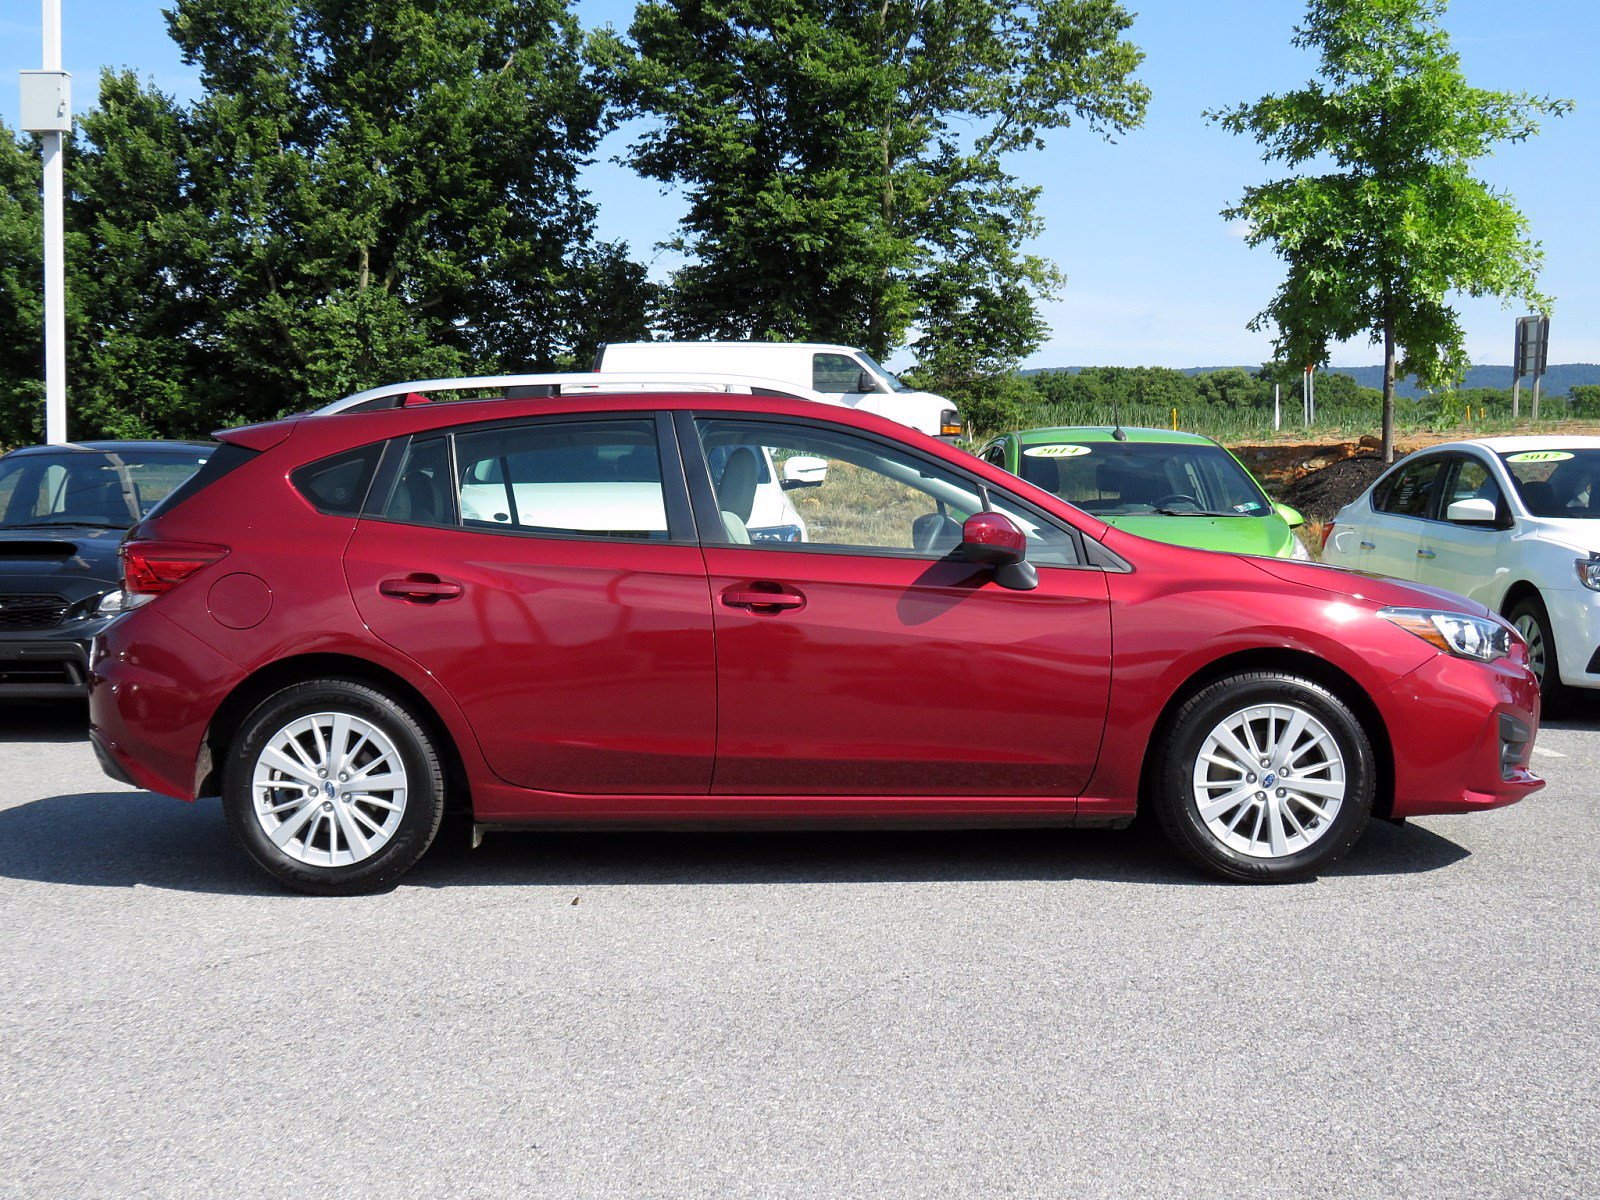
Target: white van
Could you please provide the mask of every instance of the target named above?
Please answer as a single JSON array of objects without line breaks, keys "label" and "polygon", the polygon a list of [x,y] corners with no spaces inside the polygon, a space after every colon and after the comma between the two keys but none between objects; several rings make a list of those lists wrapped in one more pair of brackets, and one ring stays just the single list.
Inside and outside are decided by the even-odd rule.
[{"label": "white van", "polygon": [[956,405],[943,397],[910,389],[858,348],[833,344],[765,342],[654,342],[602,344],[592,366],[595,372],[701,372],[762,377],[808,388],[841,404],[877,414],[935,437],[952,440],[964,432]]}]

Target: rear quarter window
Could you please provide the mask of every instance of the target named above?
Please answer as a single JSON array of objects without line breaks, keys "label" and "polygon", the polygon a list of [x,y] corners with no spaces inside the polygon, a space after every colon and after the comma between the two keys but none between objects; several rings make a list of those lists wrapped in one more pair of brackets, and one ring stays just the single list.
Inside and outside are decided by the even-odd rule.
[{"label": "rear quarter window", "polygon": [[321,512],[340,515],[356,515],[361,511],[383,450],[383,443],[374,443],[302,466],[291,473],[290,478],[294,487]]}]

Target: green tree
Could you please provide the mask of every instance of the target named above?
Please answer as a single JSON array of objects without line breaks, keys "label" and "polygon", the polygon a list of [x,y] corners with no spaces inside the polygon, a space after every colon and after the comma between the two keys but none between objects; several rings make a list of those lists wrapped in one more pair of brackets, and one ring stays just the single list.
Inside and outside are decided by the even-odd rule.
[{"label": "green tree", "polygon": [[1320,54],[1319,78],[1301,89],[1206,115],[1235,134],[1251,134],[1264,148],[1264,157],[1297,168],[1314,161],[1332,168],[1251,187],[1223,216],[1248,221],[1251,246],[1270,242],[1287,264],[1287,277],[1269,306],[1252,321],[1251,329],[1276,328],[1276,352],[1292,364],[1325,363],[1330,344],[1365,334],[1384,345],[1383,448],[1385,462],[1393,459],[1394,387],[1397,370],[1431,387],[1460,379],[1468,364],[1452,293],[1520,298],[1543,312],[1550,303],[1535,287],[1542,255],[1510,198],[1472,176],[1470,166],[1499,142],[1532,137],[1540,114],[1561,115],[1570,102],[1469,87],[1442,26],[1445,0],[1311,0],[1293,43]]},{"label": "green tree", "polygon": [[1568,407],[1571,415],[1589,417],[1600,416],[1600,385],[1573,385],[1568,390]]},{"label": "green tree", "polygon": [[13,131],[0,122],[0,450],[40,440],[43,433],[43,359],[41,171],[37,150],[19,142]]},{"label": "green tree", "polygon": [[609,31],[594,38],[592,55],[625,111],[655,119],[629,151],[628,161],[646,177],[685,188],[690,206],[672,247],[689,258],[675,276],[664,319],[680,335],[843,341],[884,356],[920,330],[917,352],[923,380],[947,387],[998,375],[1041,342],[1045,330],[1035,304],[1060,281],[1049,262],[1018,249],[1040,230],[1036,188],[1025,187],[1001,167],[1004,155],[1041,146],[1044,133],[1080,121],[1108,138],[1140,123],[1149,93],[1133,77],[1142,53],[1122,38],[1132,19],[1114,0],[1047,0],[1016,6],[985,0],[646,0],[637,10],[626,40]]},{"label": "green tree", "polygon": [[[594,242],[594,209],[576,179],[603,130],[603,101],[581,63],[581,30],[559,0],[179,0],[168,21],[187,62],[199,68],[205,95],[186,117],[191,195],[210,223],[190,249],[203,256],[203,339],[217,350],[215,382],[230,394],[242,415],[267,416],[398,376],[556,367],[585,358],[598,338],[642,333],[648,288],[621,248]],[[595,296],[607,300],[606,321],[595,320]]]}]

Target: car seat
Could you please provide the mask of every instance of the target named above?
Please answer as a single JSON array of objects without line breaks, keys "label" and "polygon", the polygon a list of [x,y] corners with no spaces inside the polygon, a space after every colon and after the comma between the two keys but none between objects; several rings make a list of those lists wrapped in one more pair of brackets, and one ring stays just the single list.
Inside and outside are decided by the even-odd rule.
[{"label": "car seat", "polygon": [[1558,516],[1558,505],[1555,491],[1549,482],[1535,480],[1523,482],[1520,488],[1523,500],[1530,513],[1536,516]]},{"label": "car seat", "polygon": [[752,542],[747,527],[753,508],[759,472],[759,463],[754,451],[747,447],[737,447],[729,455],[717,487],[718,504],[725,531],[730,542],[737,545],[748,545]]}]

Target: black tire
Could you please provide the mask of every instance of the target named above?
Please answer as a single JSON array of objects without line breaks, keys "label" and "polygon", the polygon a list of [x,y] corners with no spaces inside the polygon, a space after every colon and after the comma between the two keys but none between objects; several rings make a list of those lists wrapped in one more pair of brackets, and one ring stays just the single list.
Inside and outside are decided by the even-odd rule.
[{"label": "black tire", "polygon": [[1540,681],[1542,709],[1547,716],[1564,712],[1570,705],[1573,698],[1573,689],[1562,683],[1560,677],[1560,660],[1547,609],[1538,595],[1531,595],[1520,600],[1506,616],[1515,627],[1520,621],[1529,622],[1536,626],[1538,638],[1542,646],[1542,662],[1536,665],[1534,655],[1540,651],[1530,639],[1530,666]]},{"label": "black tire", "polygon": [[[1209,684],[1183,704],[1160,731],[1147,800],[1169,842],[1188,860],[1211,873],[1234,882],[1285,883],[1307,879],[1340,857],[1356,842],[1370,818],[1376,783],[1375,755],[1365,730],[1346,704],[1321,684],[1286,673],[1250,671]],[[1339,809],[1323,824],[1301,809],[1294,810],[1318,831],[1309,844],[1277,857],[1256,856],[1226,844],[1202,817],[1193,773],[1205,742],[1224,721],[1249,707],[1271,704],[1305,712],[1326,730],[1342,759],[1345,789]],[[1239,808],[1229,808],[1216,818],[1222,820]],[[1240,809],[1258,803],[1252,798],[1242,801]],[[1264,773],[1261,779],[1281,782]],[[1244,777],[1254,786],[1255,774]],[[1289,805],[1279,800],[1280,812]],[[1265,822],[1266,803],[1260,805]]]},{"label": "black tire", "polygon": [[[393,885],[428,850],[440,827],[446,800],[445,776],[438,751],[425,727],[396,699],[366,684],[328,678],[290,686],[265,699],[246,719],[228,750],[224,770],[223,807],[232,834],[252,860],[276,880],[292,890],[319,895],[347,895],[383,890]],[[253,786],[257,763],[268,743],[299,719],[322,713],[347,715],[369,724],[391,743],[405,769],[405,791],[397,823],[371,855],[346,865],[311,864],[276,845],[262,822],[273,817],[258,817]],[[329,815],[320,834],[336,850],[343,835],[347,853],[355,854],[355,845]],[[312,805],[332,812],[332,790],[326,804],[319,795]],[[300,786],[287,781],[283,794],[291,799]],[[388,819],[380,809],[368,808],[381,822]],[[314,814],[305,826],[317,827],[319,819]],[[307,794],[318,786],[312,778]]]}]

